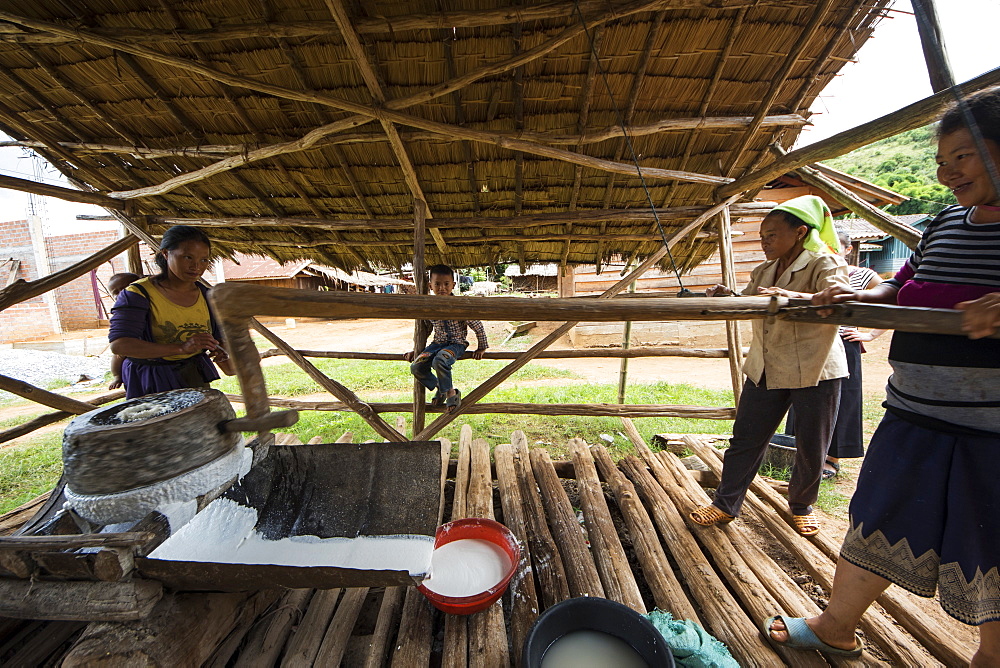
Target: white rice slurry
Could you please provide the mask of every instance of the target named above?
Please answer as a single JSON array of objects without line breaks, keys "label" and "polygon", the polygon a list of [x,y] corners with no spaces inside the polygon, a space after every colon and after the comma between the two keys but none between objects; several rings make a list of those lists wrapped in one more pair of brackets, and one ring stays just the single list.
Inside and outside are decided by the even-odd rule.
[{"label": "white rice slurry", "polygon": [[373,536],[322,538],[308,535],[287,537],[279,540],[268,540],[255,530],[258,512],[229,499],[220,499],[214,501],[150,554],[148,558],[174,561],[345,568],[349,569],[406,571],[412,576],[422,576],[429,570],[434,537],[415,535]]}]

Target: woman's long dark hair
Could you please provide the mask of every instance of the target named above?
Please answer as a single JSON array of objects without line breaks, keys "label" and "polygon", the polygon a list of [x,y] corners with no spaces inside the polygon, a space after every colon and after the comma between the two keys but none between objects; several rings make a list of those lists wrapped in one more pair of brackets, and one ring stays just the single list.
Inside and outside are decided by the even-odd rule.
[{"label": "woman's long dark hair", "polygon": [[190,241],[196,241],[204,244],[211,250],[211,242],[204,232],[197,228],[185,225],[177,225],[170,228],[163,234],[159,248],[155,256],[155,261],[161,272],[153,278],[159,282],[167,277],[168,269],[167,260],[163,253],[177,248],[183,243]]}]

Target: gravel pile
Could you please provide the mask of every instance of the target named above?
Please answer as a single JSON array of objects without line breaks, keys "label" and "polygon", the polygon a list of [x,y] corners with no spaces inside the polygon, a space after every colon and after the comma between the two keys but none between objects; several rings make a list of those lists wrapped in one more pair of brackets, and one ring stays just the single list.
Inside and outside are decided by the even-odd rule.
[{"label": "gravel pile", "polygon": [[[84,376],[96,383],[102,383],[106,372],[110,369],[111,356],[110,351],[99,357],[91,356],[87,357],[63,354],[54,352],[22,349],[0,349],[0,374],[24,381],[38,387],[45,388],[51,383],[58,381],[65,381],[76,384]],[[0,391],[0,398],[9,399],[14,395]]]}]

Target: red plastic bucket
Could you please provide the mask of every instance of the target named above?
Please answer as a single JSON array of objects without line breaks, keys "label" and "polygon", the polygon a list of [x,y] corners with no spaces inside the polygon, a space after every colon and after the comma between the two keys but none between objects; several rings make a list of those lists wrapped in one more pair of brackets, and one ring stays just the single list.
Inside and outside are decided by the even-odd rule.
[{"label": "red plastic bucket", "polygon": [[494,603],[504,593],[520,562],[521,551],[519,543],[513,533],[504,525],[486,518],[465,518],[444,524],[437,529],[435,539],[435,549],[454,541],[465,539],[475,539],[487,541],[500,547],[510,559],[510,565],[500,582],[485,591],[474,595],[458,597],[442,595],[429,589],[422,584],[417,587],[436,608],[448,614],[467,615],[484,610]]}]

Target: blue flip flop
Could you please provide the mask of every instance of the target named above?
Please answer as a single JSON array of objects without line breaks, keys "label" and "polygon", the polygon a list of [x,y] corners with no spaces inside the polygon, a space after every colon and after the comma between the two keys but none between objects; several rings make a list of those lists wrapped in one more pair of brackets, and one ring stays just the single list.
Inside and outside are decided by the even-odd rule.
[{"label": "blue flip flop", "polygon": [[[853,649],[849,650],[833,647],[819,639],[806,623],[805,618],[791,618],[779,615],[767,618],[764,622],[762,628],[766,638],[776,645],[801,650],[817,650],[824,653],[848,657],[859,657],[864,649],[864,642],[856,636],[857,646]],[[771,636],[771,626],[776,619],[782,619],[789,637],[786,642],[779,642]]]}]

